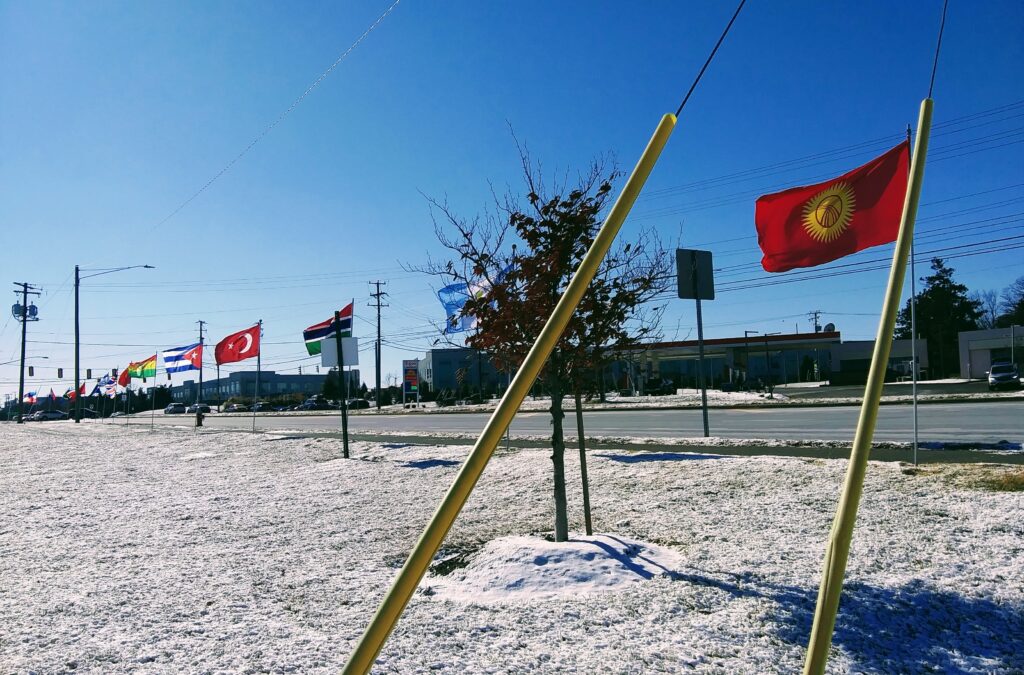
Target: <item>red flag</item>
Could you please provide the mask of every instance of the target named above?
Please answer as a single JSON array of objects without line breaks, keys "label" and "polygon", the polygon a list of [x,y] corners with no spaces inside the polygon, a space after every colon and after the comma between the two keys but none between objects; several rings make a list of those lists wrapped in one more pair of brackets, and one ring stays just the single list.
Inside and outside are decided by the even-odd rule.
[{"label": "red flag", "polygon": [[876,159],[837,178],[815,185],[791,188],[785,191],[760,197],[756,203],[755,220],[759,243],[763,252],[762,267],[769,272],[784,272],[795,268],[817,266],[870,247],[892,242],[897,238],[908,181],[909,143],[905,141]]},{"label": "red flag", "polygon": [[252,327],[228,336],[219,342],[215,348],[215,357],[217,365],[235,362],[258,356],[260,344],[260,325],[258,324]]},{"label": "red flag", "polygon": [[131,381],[130,371],[132,364],[130,363],[119,375],[116,383],[122,387],[127,387]]},{"label": "red flag", "polygon": [[79,395],[84,396],[86,388],[86,383],[83,382],[80,387],[77,391],[72,388],[65,395],[69,400],[74,401]]}]

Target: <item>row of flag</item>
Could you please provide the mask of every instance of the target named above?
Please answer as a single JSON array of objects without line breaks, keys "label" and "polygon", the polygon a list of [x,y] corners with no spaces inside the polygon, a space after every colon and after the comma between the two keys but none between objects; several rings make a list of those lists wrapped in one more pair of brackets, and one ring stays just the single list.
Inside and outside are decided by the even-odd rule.
[{"label": "row of flag", "polygon": [[[190,345],[168,349],[138,361],[133,361],[116,376],[106,375],[97,382],[91,395],[101,394],[114,397],[117,386],[128,387],[132,379],[146,380],[156,376],[158,369],[158,357],[163,363],[164,371],[168,374],[202,369],[205,343],[198,342]],[[215,361],[217,365],[242,361],[259,356],[262,331],[262,321],[253,326],[231,334],[219,341],[214,348]],[[309,327],[303,331],[303,337],[309,356],[321,353],[321,341],[333,338],[340,329],[342,337],[352,337],[353,303],[349,304],[339,311],[340,322],[333,317]],[[23,399],[28,403],[36,403],[36,392],[28,392]],[[70,389],[64,396],[73,400],[76,394]],[[82,396],[86,396],[86,385],[82,384],[80,391]]]},{"label": "row of flag", "polygon": [[[796,187],[760,197],[756,202],[755,221],[759,245],[763,253],[762,266],[767,272],[784,272],[797,268],[817,266],[871,247],[895,241],[907,185],[909,165],[909,142],[905,141],[877,158],[834,179],[813,185]],[[475,330],[478,326],[477,318],[463,311],[469,299],[483,297],[492,286],[488,280],[449,284],[436,293],[447,314],[445,334]],[[224,337],[214,348],[217,365],[259,357],[260,351],[261,323]],[[322,340],[333,339],[339,331],[342,337],[352,337],[354,303],[350,303],[333,316],[304,330],[303,339],[309,356],[320,354]],[[92,393],[114,396],[117,384],[125,388],[133,378],[145,380],[156,375],[158,354],[130,364],[115,381],[109,376],[99,379]],[[167,374],[202,369],[204,344],[200,342],[160,352]],[[78,393],[69,389],[64,396],[72,399],[78,394],[85,396],[85,384]],[[511,264],[498,274],[495,283],[500,283],[512,268]],[[24,396],[26,402],[36,403],[35,391]]]}]

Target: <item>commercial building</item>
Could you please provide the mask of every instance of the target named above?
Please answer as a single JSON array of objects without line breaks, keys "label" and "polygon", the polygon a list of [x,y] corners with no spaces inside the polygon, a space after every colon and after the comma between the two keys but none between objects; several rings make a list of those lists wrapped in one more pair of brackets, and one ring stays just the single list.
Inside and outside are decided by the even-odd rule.
[{"label": "commercial building", "polygon": [[1001,328],[959,332],[959,355],[960,377],[970,379],[985,378],[992,363],[1001,361],[1017,363],[1021,361],[1024,347],[1024,327],[1018,325],[1007,328]]},{"label": "commercial building", "polygon": [[496,391],[503,388],[505,383],[505,375],[500,376],[487,355],[472,348],[445,348],[428,350],[418,364],[418,373],[420,381],[429,385],[430,390],[436,392],[447,390],[455,392],[464,386],[471,391]]},{"label": "commercial building", "polygon": [[[828,380],[835,384],[858,384],[866,381],[875,341],[843,341],[840,331],[765,335],[749,332],[743,336],[704,340],[705,379],[709,387],[730,389],[761,386],[770,382],[776,384]],[[603,372],[603,385],[606,390],[629,390],[641,393],[667,392],[678,388],[697,386],[699,364],[699,346],[696,340],[648,343],[619,355]],[[442,389],[457,390],[462,382],[474,391],[482,381],[484,391],[502,391],[505,385],[505,375],[497,372],[486,355],[469,348],[431,349],[419,362],[419,377],[435,391]],[[891,349],[887,380],[909,378],[912,374],[912,346],[910,340],[895,340]],[[928,366],[927,341],[917,340],[917,355],[920,369],[925,372]]]},{"label": "commercial building", "polygon": [[[321,393],[327,374],[279,374],[272,371],[261,371],[259,375],[259,397],[269,397],[293,394],[306,397]],[[214,378],[203,382],[203,401],[216,403],[233,397],[252,398],[256,394],[256,370],[234,372],[227,376],[219,379]],[[171,387],[171,397],[173,401],[189,403],[197,401],[198,387],[198,380],[187,380],[180,385]],[[349,382],[350,391],[355,395],[360,383],[359,371],[354,369],[346,372]]]}]

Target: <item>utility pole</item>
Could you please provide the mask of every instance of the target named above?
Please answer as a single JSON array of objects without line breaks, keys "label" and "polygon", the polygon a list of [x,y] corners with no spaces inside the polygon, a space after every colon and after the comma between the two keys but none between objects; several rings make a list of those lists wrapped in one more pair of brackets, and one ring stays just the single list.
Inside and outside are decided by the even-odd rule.
[{"label": "utility pole", "polygon": [[820,319],[821,314],[823,313],[822,310],[813,310],[807,313],[807,315],[814,328],[815,333],[821,332]]},{"label": "utility pole", "polygon": [[203,335],[204,326],[206,322],[202,320],[196,321],[199,325],[199,339],[201,360],[200,365],[199,384],[197,393],[196,404],[201,403],[203,399],[202,395],[203,387],[203,368],[202,353],[204,341],[204,333]]},{"label": "utility pole", "polygon": [[19,424],[23,423],[24,409],[24,382],[25,372],[27,324],[28,320],[39,320],[30,316],[28,304],[28,298],[29,294],[37,296],[41,294],[36,287],[26,282],[21,283],[15,282],[14,285],[21,288],[22,300],[19,314],[22,325],[19,379],[18,412],[17,423]]},{"label": "utility pole", "polygon": [[377,313],[377,334],[375,352],[375,371],[376,399],[376,407],[379,411],[382,405],[381,400],[381,308],[390,306],[381,303],[382,298],[388,294],[381,290],[381,286],[387,283],[378,280],[373,282],[367,282],[376,288],[376,292],[369,294],[375,299],[375,303],[368,304],[371,307],[376,307]]},{"label": "utility pole", "polygon": [[75,370],[74,411],[73,417],[76,424],[80,423],[81,415],[80,374],[80,332],[79,309],[80,269],[79,265],[75,265],[74,276],[74,302],[75,308],[74,312],[75,334]]}]

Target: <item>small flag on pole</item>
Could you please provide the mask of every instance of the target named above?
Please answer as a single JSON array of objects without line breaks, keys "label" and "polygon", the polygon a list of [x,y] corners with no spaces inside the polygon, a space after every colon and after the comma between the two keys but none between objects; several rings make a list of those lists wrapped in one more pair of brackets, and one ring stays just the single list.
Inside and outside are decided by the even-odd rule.
[{"label": "small flag on pole", "polygon": [[36,404],[37,400],[36,392],[26,392],[23,397],[23,402],[31,404]]},{"label": "small flag on pole", "polygon": [[762,267],[769,272],[783,272],[796,268],[820,265],[867,248],[895,241],[898,234],[908,180],[909,142],[904,142],[874,160],[835,179],[809,186],[797,187],[760,197],[756,202],[755,219],[759,244],[763,252]]},{"label": "small flag on pole", "polygon": [[157,357],[156,354],[140,362],[132,362],[127,369],[131,378],[145,378],[155,376],[157,368]]},{"label": "small flag on pole", "polygon": [[[324,339],[333,338],[336,331],[334,317],[309,327],[302,332],[307,351],[310,356],[321,354],[321,343]],[[351,303],[340,311],[340,320],[337,324],[340,328],[342,337],[352,337],[353,304]]]},{"label": "small flag on pole", "polygon": [[258,356],[260,351],[260,339],[261,325],[257,324],[251,327],[230,335],[220,341],[215,348],[215,357],[217,365],[241,361]]},{"label": "small flag on pole", "polygon": [[202,365],[202,355],[203,346],[200,342],[191,345],[171,349],[162,352],[162,358],[165,365],[165,369],[168,374],[172,373],[193,370],[199,370]]}]

